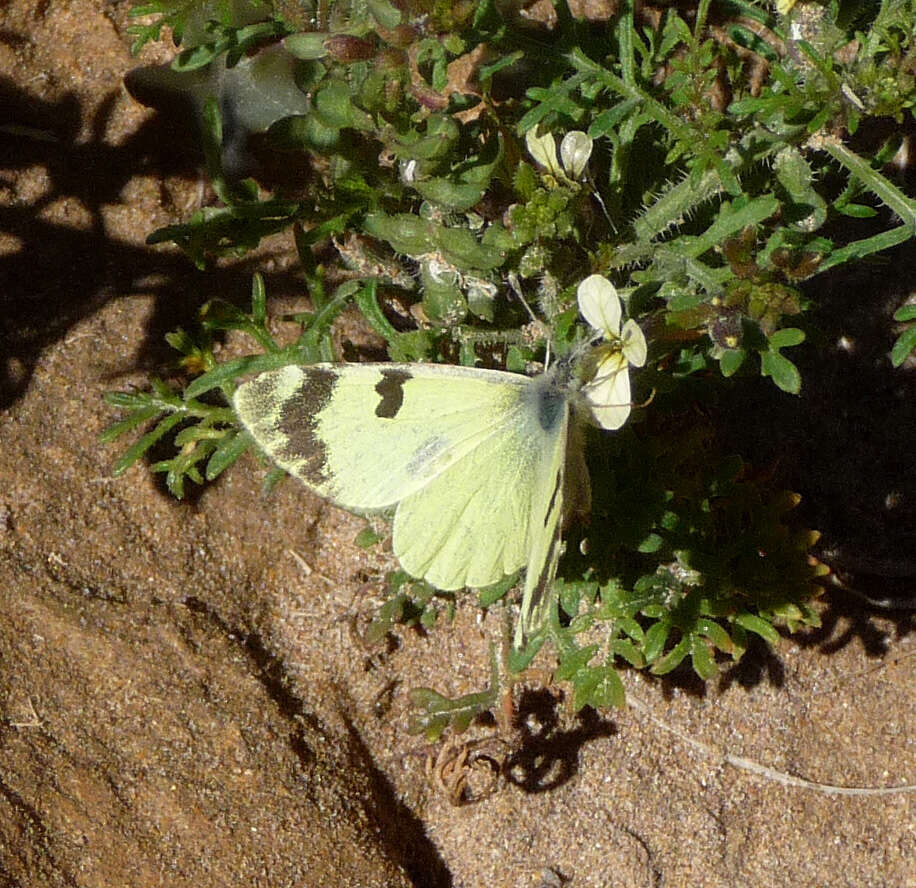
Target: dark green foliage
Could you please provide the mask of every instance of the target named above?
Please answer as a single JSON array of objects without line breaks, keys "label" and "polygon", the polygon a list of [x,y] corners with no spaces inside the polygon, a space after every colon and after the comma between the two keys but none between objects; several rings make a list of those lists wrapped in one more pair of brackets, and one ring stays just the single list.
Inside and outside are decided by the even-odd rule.
[{"label": "dark green foliage", "polygon": [[902,307],[894,315],[894,319],[907,325],[893,346],[891,357],[894,366],[899,367],[916,349],[916,323],[911,323],[916,321],[916,305],[911,304]]},{"label": "dark green foliage", "polygon": [[[639,426],[592,442],[611,468],[600,480],[589,559],[567,558],[558,587],[561,616],[508,665],[522,669],[549,637],[559,656],[558,678],[573,684],[576,706],[620,704],[619,662],[665,674],[686,662],[704,679],[715,674],[718,658],[739,659],[750,631],[773,643],[777,624],[790,630],[817,622],[809,606],[820,570],[808,562],[811,535],[789,529],[790,499],[753,479],[753,470],[724,452],[712,455],[671,405],[690,403],[698,387],[739,386],[747,375],[765,376],[789,396],[804,385],[791,353],[806,340],[806,311],[817,301],[816,275],[876,254],[916,235],[916,202],[885,172],[902,141],[903,126],[876,127],[878,117],[902,123],[916,103],[916,1],[798,3],[784,15],[748,0],[702,1],[692,11],[669,7],[655,26],[625,2],[614,20],[590,25],[574,20],[561,1],[554,30],[533,28],[496,1],[420,4],[369,0],[320,4],[234,0],[158,0],[136,11],[161,14],[156,24],[136,28],[140,45],[169,23],[181,44],[176,70],[193,73],[208,166],[221,204],[150,236],[151,242],[175,241],[203,268],[214,256],[245,252],[274,231],[294,230],[313,308],[295,345],[281,349],[267,333],[265,294],[256,281],[251,315],[214,301],[204,310],[205,339],[172,338],[193,378],[182,395],[157,382],[152,393],[111,396],[129,415],[107,432],[108,440],[139,427],[150,429],[120,460],[118,472],[171,439],[179,454],[154,464],[177,495],[226,469],[249,445],[225,405],[240,375],[294,361],[336,360],[329,329],[343,307],[355,304],[397,361],[487,362],[523,372],[548,338],[562,355],[588,335],[575,305],[576,284],[592,272],[612,279],[649,340],[648,366],[634,377],[639,396],[658,395]],[[308,186],[270,190],[230,174],[232,153],[253,134],[312,164]],[[400,621],[431,626],[443,603],[432,589],[398,576],[372,633],[382,635]],[[420,729],[433,734],[492,704],[491,694],[451,702],[426,690]],[[209,340],[229,329],[250,333],[264,354],[219,364]],[[895,315],[901,326],[891,360],[899,367],[916,348],[916,312],[907,304]],[[351,278],[329,296],[317,257],[332,242]],[[573,131],[592,148],[582,169],[563,152],[563,138]],[[521,291],[547,324],[537,331],[516,296]],[[410,304],[412,325],[391,318],[391,303]],[[482,605],[496,606],[510,586],[482,591]],[[528,139],[536,133],[542,147],[536,157]]]}]

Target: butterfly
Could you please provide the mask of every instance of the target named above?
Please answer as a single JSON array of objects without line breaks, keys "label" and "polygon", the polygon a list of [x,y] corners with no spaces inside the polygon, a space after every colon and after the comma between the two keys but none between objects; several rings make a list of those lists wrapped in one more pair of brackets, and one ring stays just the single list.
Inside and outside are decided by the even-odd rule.
[{"label": "butterfly", "polygon": [[[446,365],[387,363],[290,365],[263,373],[240,386],[233,397],[236,414],[257,445],[280,467],[338,506],[361,513],[393,512],[392,551],[405,571],[443,590],[488,586],[525,567],[525,583],[514,643],[520,649],[545,626],[556,598],[549,594],[561,552],[561,535],[566,518],[589,509],[589,480],[584,458],[583,410],[600,410],[605,388],[600,380],[582,402],[572,364],[562,362],[534,378],[504,371]],[[607,390],[615,397],[623,389],[619,380]]]}]

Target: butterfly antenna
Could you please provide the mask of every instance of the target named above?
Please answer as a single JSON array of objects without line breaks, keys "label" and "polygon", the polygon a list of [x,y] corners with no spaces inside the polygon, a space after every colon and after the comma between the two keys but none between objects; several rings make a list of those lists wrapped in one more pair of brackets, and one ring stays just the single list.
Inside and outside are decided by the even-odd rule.
[{"label": "butterfly antenna", "polygon": [[510,288],[522,304],[529,315],[533,323],[541,323],[531,308],[524,296],[521,287],[517,274],[511,271],[507,274],[507,280]]},{"label": "butterfly antenna", "polygon": [[550,329],[535,314],[522,292],[520,282],[516,273],[510,271],[507,276],[507,281],[510,288],[528,313],[532,323],[542,331],[544,332],[547,343],[545,351],[545,370],[550,364],[550,356],[552,343]]}]

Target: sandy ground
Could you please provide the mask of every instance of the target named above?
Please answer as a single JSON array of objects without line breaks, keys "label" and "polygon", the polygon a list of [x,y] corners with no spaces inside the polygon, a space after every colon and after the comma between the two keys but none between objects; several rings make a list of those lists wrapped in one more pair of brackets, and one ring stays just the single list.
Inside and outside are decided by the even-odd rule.
[{"label": "sandy ground", "polygon": [[[823,600],[824,629],[749,653],[745,662],[709,686],[624,674],[632,709],[572,716],[560,689],[529,688],[518,702],[527,740],[509,751],[505,779],[479,803],[456,807],[423,767],[435,749],[407,733],[407,690],[422,684],[454,695],[483,688],[488,678],[488,644],[502,629],[496,613],[478,619],[473,607],[426,636],[405,629],[381,649],[367,649],[358,636],[386,564],[352,544],[362,522],[285,483],[266,501],[260,494],[262,469],[249,457],[198,496],[176,503],[142,465],[113,480],[116,448],[99,446],[96,435],[114,418],[101,395],[168,372],[163,332],[192,322],[199,304],[215,295],[244,298],[256,263],[276,300],[300,298],[288,241],[272,239],[253,260],[204,276],[175,252],[143,245],[150,230],[186,217],[207,197],[189,141],[132,101],[119,84],[131,66],[124,7],[99,0],[12,0],[0,12],[0,125],[16,124],[0,134],[0,358],[0,886],[221,886],[487,886],[916,886],[916,794],[900,791],[832,793],[821,787],[891,788],[916,785],[916,695],[913,618],[907,611],[879,611],[838,592]],[[861,515],[870,499],[905,505],[880,526],[897,526],[899,545],[912,543],[912,413],[899,408],[890,455],[862,463],[832,428],[820,444],[797,423],[787,448],[804,460],[809,508],[852,536],[870,521]],[[835,422],[876,444],[888,414],[877,395]],[[847,294],[844,335],[886,321],[886,312],[861,308],[875,272]],[[913,404],[913,378],[901,371],[884,383],[889,397]],[[810,388],[819,405],[850,381],[837,369]],[[870,363],[889,377],[886,349]],[[485,759],[470,776],[477,784],[488,776]],[[897,272],[912,281],[912,257]],[[879,545],[869,563],[888,561]]]}]

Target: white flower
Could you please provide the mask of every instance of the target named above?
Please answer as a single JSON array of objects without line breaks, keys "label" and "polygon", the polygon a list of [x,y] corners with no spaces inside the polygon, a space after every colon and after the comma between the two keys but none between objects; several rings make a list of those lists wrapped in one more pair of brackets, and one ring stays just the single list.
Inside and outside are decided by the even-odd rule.
[{"label": "white flower", "polygon": [[631,410],[630,393],[629,366],[644,366],[647,355],[647,344],[642,331],[634,319],[628,319],[621,330],[621,300],[613,284],[602,276],[594,274],[579,283],[577,295],[580,312],[605,341],[593,349],[586,362],[586,383],[581,388],[595,420],[601,427],[611,430],[620,428],[626,421]]},{"label": "white flower", "polygon": [[582,176],[591,154],[593,141],[587,134],[581,131],[571,131],[566,134],[561,142],[560,153],[562,160],[562,166],[558,163],[555,139],[549,132],[537,137],[535,128],[528,131],[526,135],[526,146],[534,160],[556,178],[572,183]]},{"label": "white flower", "polygon": [[569,131],[563,138],[560,148],[560,156],[565,170],[572,179],[578,179],[582,176],[591,154],[594,141],[585,133],[581,131]]}]

